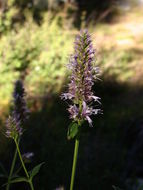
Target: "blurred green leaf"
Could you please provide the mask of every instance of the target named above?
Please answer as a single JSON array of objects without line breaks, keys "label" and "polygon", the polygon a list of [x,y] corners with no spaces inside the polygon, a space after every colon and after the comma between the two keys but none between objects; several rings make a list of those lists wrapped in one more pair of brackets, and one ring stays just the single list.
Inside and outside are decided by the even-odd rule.
[{"label": "blurred green leaf", "polygon": [[10,181],[10,183],[14,183],[23,182],[28,182],[28,180],[24,177],[19,177],[15,179]]},{"label": "blurred green leaf", "polygon": [[2,186],[6,186],[8,184],[15,183],[24,182],[28,182],[27,178],[23,177],[19,177],[17,178],[12,180],[8,183],[3,184]]},{"label": "blurred green leaf", "polygon": [[29,172],[31,180],[35,175],[37,175],[41,167],[44,163],[43,161],[42,163],[41,163],[36,166]]}]

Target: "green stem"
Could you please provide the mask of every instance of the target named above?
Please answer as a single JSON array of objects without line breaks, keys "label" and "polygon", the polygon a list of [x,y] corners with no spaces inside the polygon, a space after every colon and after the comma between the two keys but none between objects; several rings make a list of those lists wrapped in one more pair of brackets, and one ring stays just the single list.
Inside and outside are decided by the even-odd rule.
[{"label": "green stem", "polygon": [[72,172],[71,177],[70,190],[73,190],[75,176],[77,161],[78,156],[79,142],[79,138],[75,140],[75,144],[74,153],[73,161]]},{"label": "green stem", "polygon": [[[6,190],[9,190],[10,188],[10,182],[14,169],[16,161],[17,155],[17,150],[16,148],[12,162],[11,168],[10,171],[8,178],[8,183],[6,187]],[[18,141],[18,145],[20,140],[20,138]]]},{"label": "green stem", "polygon": [[30,181],[29,184],[30,184],[31,190],[34,190],[34,187],[32,181]]},{"label": "green stem", "polygon": [[21,153],[19,147],[19,146],[16,140],[15,141],[15,142],[18,154],[21,162],[24,170],[27,178],[29,179],[29,175],[26,168],[22,158]]},{"label": "green stem", "polygon": [[17,150],[16,148],[14,155],[11,167],[10,172],[8,178],[8,183],[6,187],[6,190],[9,190],[10,186],[10,181],[13,173],[16,160],[17,156]]},{"label": "green stem", "polygon": [[23,167],[25,173],[28,180],[28,182],[31,188],[31,190],[34,190],[33,184],[31,180],[30,181],[30,177],[28,173],[22,158],[21,154],[18,143],[17,144],[17,140],[15,140],[15,142],[18,154]]}]

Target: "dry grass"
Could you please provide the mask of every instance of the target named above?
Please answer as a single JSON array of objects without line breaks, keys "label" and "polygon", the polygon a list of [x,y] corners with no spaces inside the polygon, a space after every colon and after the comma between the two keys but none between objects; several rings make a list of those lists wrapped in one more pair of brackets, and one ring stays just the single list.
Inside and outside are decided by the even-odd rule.
[{"label": "dry grass", "polygon": [[[98,57],[99,63],[102,62],[103,57],[106,55],[106,58],[103,65],[101,64],[102,69],[105,73],[107,69],[108,69],[114,76],[116,68],[120,74],[120,76],[118,76],[117,80],[124,82],[134,83],[138,82],[142,84],[143,84],[142,76],[143,74],[143,55],[142,57],[143,51],[143,16],[142,11],[143,13],[143,8],[131,10],[129,12],[123,13],[119,19],[118,22],[110,24],[99,24],[95,29],[93,32],[93,38],[95,38],[96,44],[96,46],[98,50]],[[125,75],[127,76],[129,77],[125,77]]]}]

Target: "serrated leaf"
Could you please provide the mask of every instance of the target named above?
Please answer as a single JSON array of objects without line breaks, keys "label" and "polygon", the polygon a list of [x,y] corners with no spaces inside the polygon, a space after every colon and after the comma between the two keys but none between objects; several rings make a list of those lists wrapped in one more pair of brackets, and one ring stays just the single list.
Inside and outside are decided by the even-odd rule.
[{"label": "serrated leaf", "polygon": [[78,133],[79,127],[78,129],[78,124],[76,123],[71,123],[69,126],[68,130],[67,137],[69,140],[74,138]]},{"label": "serrated leaf", "polygon": [[35,175],[37,175],[37,174],[39,171],[41,167],[44,163],[45,162],[41,163],[36,166],[29,172],[31,180]]}]

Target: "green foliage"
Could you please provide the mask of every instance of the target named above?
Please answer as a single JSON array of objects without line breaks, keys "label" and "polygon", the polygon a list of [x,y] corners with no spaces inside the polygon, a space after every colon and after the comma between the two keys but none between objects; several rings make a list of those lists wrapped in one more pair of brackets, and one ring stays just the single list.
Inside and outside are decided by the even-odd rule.
[{"label": "green foliage", "polygon": [[45,92],[48,93],[48,92],[55,93],[59,91],[61,87],[65,77],[66,73],[66,68],[65,66],[68,61],[68,55],[71,49],[72,40],[71,36],[69,39],[69,31],[63,31],[63,29],[57,25],[58,20],[57,16],[51,23],[49,16],[45,15],[44,18],[43,24],[39,27],[32,19],[27,22],[20,28],[16,31],[12,30],[12,31],[6,34],[1,37],[0,50],[0,84],[1,88],[0,95],[0,101],[7,103],[10,98],[14,81],[20,77],[24,79],[28,93],[32,96],[43,96]]},{"label": "green foliage", "polygon": [[[30,177],[29,175],[29,179],[28,179],[25,177],[21,177],[19,176],[13,179],[9,182],[9,184],[22,182],[26,182],[29,183],[29,181],[32,181],[33,177],[38,174],[39,171],[41,167],[44,163],[41,163],[39,164],[32,169],[29,173]],[[5,185],[4,183],[4,186],[8,184],[7,182]]]},{"label": "green foliage", "polygon": [[[66,70],[65,66],[68,61],[68,56],[70,48],[71,38],[69,38],[69,34],[65,32],[64,33],[60,27],[58,27],[56,20],[51,25],[49,29],[47,24],[43,24],[43,25],[38,32],[38,37],[40,37],[42,42],[42,48],[38,58],[36,60],[32,60],[31,65],[30,63],[29,70],[30,72],[26,79],[27,85],[31,94],[33,95],[36,93],[40,95],[41,93],[48,92],[56,92],[60,89],[63,82]],[[36,87],[34,91],[33,89],[33,85],[34,87],[36,83]]]},{"label": "green foliage", "polygon": [[18,13],[18,10],[15,5],[15,0],[8,0],[8,1],[3,3],[2,10],[0,13],[0,33],[2,33],[10,29],[11,29],[13,22],[14,19]]}]

